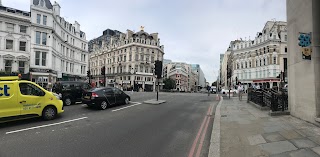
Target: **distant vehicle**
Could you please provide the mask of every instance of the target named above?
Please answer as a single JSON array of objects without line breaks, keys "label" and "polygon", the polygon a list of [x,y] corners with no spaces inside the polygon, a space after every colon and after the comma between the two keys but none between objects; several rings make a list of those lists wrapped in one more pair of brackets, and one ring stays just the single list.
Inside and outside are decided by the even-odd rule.
[{"label": "distant vehicle", "polygon": [[217,89],[216,86],[211,86],[211,93],[217,94],[215,93],[217,93]]},{"label": "distant vehicle", "polygon": [[83,94],[92,88],[91,85],[85,82],[77,81],[59,81],[53,85],[53,87],[52,91],[58,94],[62,97],[63,103],[66,107],[67,106],[74,104],[78,101],[81,101],[82,99]]},{"label": "distant vehicle", "polygon": [[97,107],[102,110],[104,110],[109,107],[113,105],[122,104],[129,104],[130,99],[131,100],[130,96],[125,93],[119,89],[117,88],[109,87],[105,87],[103,88],[98,88],[92,89],[88,91],[84,94],[82,99],[82,103],[87,104],[88,107]]},{"label": "distant vehicle", "polygon": [[21,80],[17,77],[12,76],[10,77],[0,77],[0,122],[5,122],[14,120],[19,119],[23,119],[41,116],[45,120],[50,120],[55,119],[58,114],[64,112],[63,108],[63,104],[58,95],[55,94],[46,90],[37,84],[33,82],[29,81]]},{"label": "distant vehicle", "polygon": [[[220,93],[223,94],[229,94],[229,89],[222,89]],[[230,89],[230,93],[238,94],[236,93],[238,93],[238,90],[234,89]]]}]

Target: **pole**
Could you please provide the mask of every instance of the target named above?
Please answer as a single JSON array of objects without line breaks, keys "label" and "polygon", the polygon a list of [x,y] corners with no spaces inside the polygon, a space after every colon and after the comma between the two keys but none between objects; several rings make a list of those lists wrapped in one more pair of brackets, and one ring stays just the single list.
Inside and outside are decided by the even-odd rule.
[{"label": "pole", "polygon": [[158,83],[157,96],[157,100],[158,102],[159,92],[159,88],[160,90],[159,84],[159,80],[158,78]]},{"label": "pole", "polygon": [[231,84],[231,78],[228,79],[230,79],[229,82],[229,98],[230,100],[230,96]]}]

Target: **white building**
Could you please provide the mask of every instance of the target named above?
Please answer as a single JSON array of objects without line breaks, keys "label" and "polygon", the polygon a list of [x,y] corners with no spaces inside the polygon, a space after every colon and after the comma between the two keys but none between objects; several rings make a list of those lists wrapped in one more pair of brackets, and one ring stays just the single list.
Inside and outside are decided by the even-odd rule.
[{"label": "white building", "polygon": [[31,0],[31,22],[32,28],[30,33],[31,35],[30,64],[30,73],[32,77],[32,81],[49,86],[58,80],[77,80],[81,79],[84,80],[86,76],[86,72],[88,68],[88,44],[85,33],[80,30],[80,25],[76,20],[74,24],[67,22],[64,18],[60,16],[60,5],[55,2],[53,6],[49,0]]},{"label": "white building", "polygon": [[[108,29],[106,36],[109,32],[111,38],[102,41],[101,46],[93,42],[93,51],[90,55],[90,71],[94,78],[93,82],[94,82],[99,86],[106,82],[107,86],[112,86],[125,89],[123,90],[135,90],[154,91],[156,84],[156,79],[154,73],[154,64],[156,60],[163,61],[164,50],[164,46],[160,44],[160,38],[158,37],[158,33],[148,33],[144,31],[143,26],[139,32],[134,32],[128,29],[126,33],[124,33],[114,30],[115,31]],[[101,69],[105,65],[106,79],[105,81],[102,74],[101,76]]]},{"label": "white building", "polygon": [[0,73],[4,74],[17,73],[25,74],[29,71],[30,43],[30,13],[23,11],[7,7],[1,5],[1,0],[0,2]]},{"label": "white building", "polygon": [[[286,73],[287,69],[287,34],[286,27],[287,23],[280,21],[268,21],[265,25],[261,32],[258,32],[254,40],[236,40],[231,42],[227,52],[224,58],[230,53],[232,56],[232,73],[231,86],[235,86],[237,80],[245,84],[246,88],[254,84],[258,84],[266,88],[270,88],[276,86],[280,86],[280,78],[276,78],[278,77],[281,71]],[[226,72],[225,77],[226,79]]]}]

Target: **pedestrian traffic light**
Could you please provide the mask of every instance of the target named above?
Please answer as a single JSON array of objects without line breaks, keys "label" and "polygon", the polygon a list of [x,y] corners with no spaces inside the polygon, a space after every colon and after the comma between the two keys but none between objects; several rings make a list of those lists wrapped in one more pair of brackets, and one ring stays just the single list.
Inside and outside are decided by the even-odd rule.
[{"label": "pedestrian traffic light", "polygon": [[87,77],[90,77],[91,73],[89,69],[87,72]]},{"label": "pedestrian traffic light", "polygon": [[101,69],[101,75],[105,75],[105,67],[104,65]]},{"label": "pedestrian traffic light", "polygon": [[158,79],[160,79],[162,75],[162,61],[156,60],[155,63],[155,75],[156,75]]}]

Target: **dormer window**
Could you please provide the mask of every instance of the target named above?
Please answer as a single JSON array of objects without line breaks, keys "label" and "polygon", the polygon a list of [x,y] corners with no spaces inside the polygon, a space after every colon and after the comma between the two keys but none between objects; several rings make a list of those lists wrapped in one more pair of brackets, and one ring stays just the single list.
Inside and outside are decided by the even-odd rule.
[{"label": "dormer window", "polygon": [[44,0],[40,0],[40,4],[38,4],[42,7],[46,6],[45,5],[45,4]]}]

